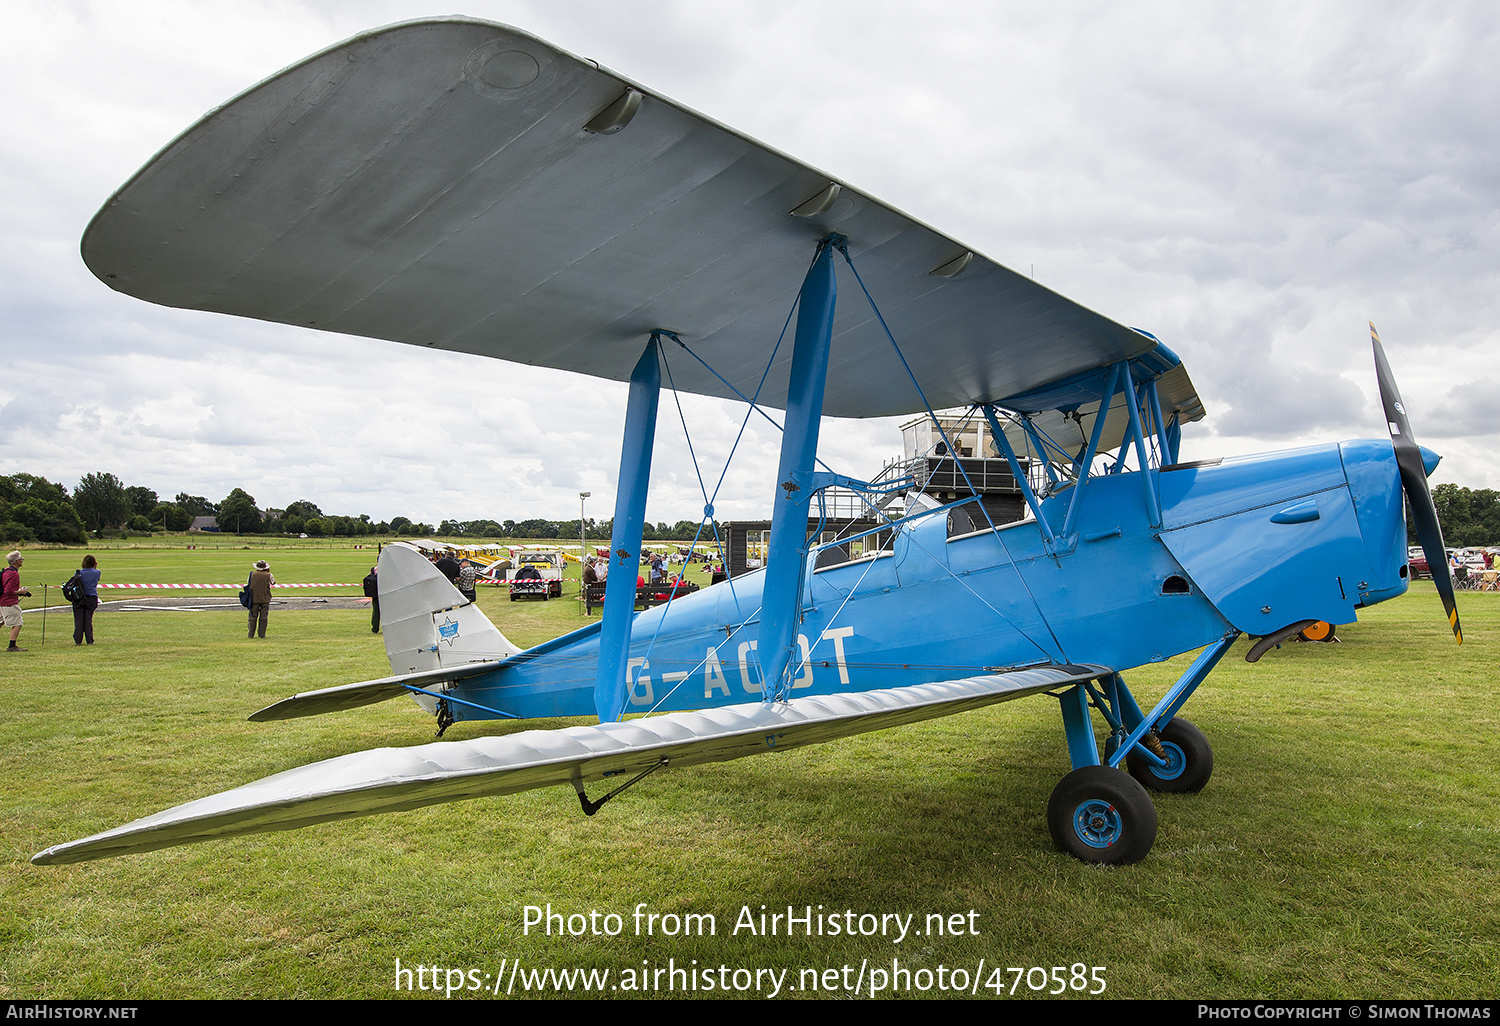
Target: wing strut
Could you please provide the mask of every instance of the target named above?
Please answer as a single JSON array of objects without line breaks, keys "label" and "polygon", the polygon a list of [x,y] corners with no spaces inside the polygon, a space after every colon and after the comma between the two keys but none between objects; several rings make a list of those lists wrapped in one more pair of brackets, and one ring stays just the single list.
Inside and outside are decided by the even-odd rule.
[{"label": "wing strut", "polygon": [[657,333],[653,332],[631,375],[610,552],[611,570],[607,578],[595,688],[595,707],[601,722],[618,722],[625,704],[626,674],[642,541],[646,495],[651,466],[661,380]]},{"label": "wing strut", "polygon": [[763,662],[762,689],[767,701],[784,696],[796,635],[802,575],[808,550],[807,531],[812,492],[804,484],[813,470],[820,427],[837,292],[832,254],[835,246],[843,243],[843,236],[831,235],[820,241],[817,255],[801,287],[779,466],[763,597],[758,651]]},{"label": "wing strut", "polygon": [[591,817],[606,803],[645,777],[670,764],[670,758],[664,757],[657,762],[634,776],[626,782],[595,801],[588,798],[582,781],[581,774],[575,777],[572,782],[585,815]]}]

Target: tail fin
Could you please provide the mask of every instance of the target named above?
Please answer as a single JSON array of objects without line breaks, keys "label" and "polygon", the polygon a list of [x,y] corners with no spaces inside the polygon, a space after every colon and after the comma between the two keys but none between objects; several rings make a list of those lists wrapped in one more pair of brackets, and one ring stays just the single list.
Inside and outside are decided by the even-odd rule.
[{"label": "tail fin", "polygon": [[393,674],[450,668],[468,663],[501,659],[520,651],[416,549],[402,542],[385,546],[378,559],[378,578],[382,633]]}]

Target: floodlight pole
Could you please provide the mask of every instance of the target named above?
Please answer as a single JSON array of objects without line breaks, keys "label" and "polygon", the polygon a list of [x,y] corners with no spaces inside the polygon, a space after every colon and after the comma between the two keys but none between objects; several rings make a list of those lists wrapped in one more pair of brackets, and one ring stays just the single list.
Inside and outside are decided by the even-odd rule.
[{"label": "floodlight pole", "polygon": [[651,466],[661,378],[658,356],[658,338],[654,332],[631,375],[610,551],[610,561],[601,626],[594,702],[601,722],[618,721],[626,703],[626,678],[644,522],[644,510]]},{"label": "floodlight pole", "polygon": [[787,696],[789,671],[797,645],[802,577],[808,553],[808,522],[811,500],[810,476],[813,472],[820,427],[837,292],[832,252],[845,241],[837,235],[820,241],[818,254],[801,287],[788,390],[786,414],[762,600],[760,629],[757,649],[762,667],[762,691],[764,699],[773,700]]},{"label": "floodlight pole", "polygon": [[586,554],[586,549],[584,515],[584,500],[591,496],[591,492],[585,491],[579,493],[580,501],[580,564],[581,566]]}]

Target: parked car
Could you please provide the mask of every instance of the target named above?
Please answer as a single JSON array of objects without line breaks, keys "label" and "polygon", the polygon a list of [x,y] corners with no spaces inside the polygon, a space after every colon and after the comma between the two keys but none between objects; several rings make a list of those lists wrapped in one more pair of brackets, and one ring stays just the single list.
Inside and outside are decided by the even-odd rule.
[{"label": "parked car", "polygon": [[560,597],[562,593],[563,559],[561,552],[555,550],[535,551],[522,551],[514,561],[515,567],[508,577],[511,601],[523,596]]},{"label": "parked car", "polygon": [[1428,578],[1432,576],[1425,554],[1420,546],[1411,546],[1408,551],[1408,564],[1410,579],[1414,580]]}]

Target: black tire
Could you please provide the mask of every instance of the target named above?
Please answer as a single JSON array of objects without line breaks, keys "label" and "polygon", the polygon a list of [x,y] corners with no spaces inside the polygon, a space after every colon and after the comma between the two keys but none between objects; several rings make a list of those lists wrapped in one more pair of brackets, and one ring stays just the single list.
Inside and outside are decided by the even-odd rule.
[{"label": "black tire", "polygon": [[1135,751],[1127,754],[1126,761],[1130,774],[1146,788],[1163,793],[1197,793],[1208,783],[1213,771],[1213,757],[1211,747],[1202,732],[1190,722],[1178,716],[1157,734],[1168,757],[1169,767],[1157,767],[1148,762]]},{"label": "black tire", "polygon": [[1082,766],[1063,777],[1049,799],[1047,815],[1049,830],[1058,849],[1084,862],[1112,865],[1127,865],[1140,861],[1149,853],[1157,833],[1156,810],[1144,788],[1128,774],[1106,766]]}]

